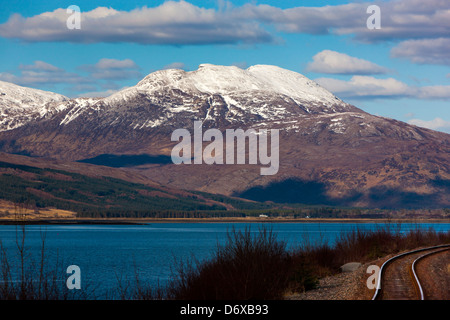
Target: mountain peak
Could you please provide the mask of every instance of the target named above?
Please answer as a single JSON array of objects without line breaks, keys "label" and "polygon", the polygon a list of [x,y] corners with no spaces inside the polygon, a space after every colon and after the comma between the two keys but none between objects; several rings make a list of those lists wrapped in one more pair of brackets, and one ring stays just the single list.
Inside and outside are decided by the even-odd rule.
[{"label": "mountain peak", "polygon": [[[134,86],[119,91],[108,97],[94,100],[77,98],[69,100],[63,96],[48,92],[11,85],[15,89],[5,92],[6,98],[0,95],[0,108],[3,100],[5,107],[18,109],[17,117],[11,117],[11,112],[0,121],[0,131],[17,128],[34,119],[58,113],[65,115],[59,120],[59,125],[67,125],[82,115],[82,119],[92,113],[100,115],[102,124],[116,124],[119,119],[130,119],[129,126],[134,129],[152,128],[164,125],[169,125],[175,121],[187,121],[193,118],[210,121],[210,125],[244,124],[251,125],[268,121],[285,120],[293,116],[312,114],[333,114],[352,111],[356,109],[342,101],[310,79],[299,73],[270,65],[257,65],[244,69],[234,66],[224,66],[205,63],[200,65],[198,69],[193,71],[186,71],[179,69],[167,69],[154,72],[146,76]],[[0,89],[9,88],[7,84],[0,84]],[[139,114],[132,117],[133,112]]]},{"label": "mountain peak", "polygon": [[186,92],[196,92],[208,94],[230,95],[245,92],[263,93],[281,95],[292,99],[298,103],[306,104],[310,103],[319,104],[328,107],[338,104],[343,105],[345,103],[313,81],[299,73],[271,65],[255,65],[245,69],[234,66],[224,66],[205,63],[199,65],[197,70],[187,72],[179,69],[169,69],[156,71],[148,75],[134,87],[126,89],[111,96],[114,100],[123,97],[129,97],[132,92],[151,94],[156,91],[163,89],[176,89]]}]

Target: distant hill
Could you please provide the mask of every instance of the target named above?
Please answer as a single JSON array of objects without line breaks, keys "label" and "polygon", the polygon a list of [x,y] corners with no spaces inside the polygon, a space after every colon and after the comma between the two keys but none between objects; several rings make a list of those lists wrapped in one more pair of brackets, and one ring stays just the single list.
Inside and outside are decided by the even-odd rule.
[{"label": "distant hill", "polygon": [[105,216],[136,216],[141,217],[173,212],[194,211],[224,211],[232,209],[236,210],[240,208],[255,209],[268,207],[260,204],[226,197],[220,197],[219,201],[214,200],[214,195],[176,191],[144,185],[105,176],[92,177],[67,171],[41,168],[4,162],[0,162],[0,198],[19,204],[26,204],[30,207],[38,209],[52,207],[60,209],[74,211],[80,214],[90,216],[100,215]]}]

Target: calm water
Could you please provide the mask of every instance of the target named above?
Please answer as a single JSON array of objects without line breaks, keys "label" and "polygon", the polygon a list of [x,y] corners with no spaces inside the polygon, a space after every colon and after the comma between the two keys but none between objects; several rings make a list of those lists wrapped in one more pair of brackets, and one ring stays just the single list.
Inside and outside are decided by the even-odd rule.
[{"label": "calm water", "polygon": [[[227,231],[233,227],[237,230],[242,230],[249,225],[252,232],[257,232],[261,224],[229,223],[157,223],[145,225],[64,225],[26,226],[26,247],[30,256],[39,257],[43,235],[45,235],[45,249],[52,262],[57,258],[66,266],[77,265],[81,268],[82,283],[97,287],[96,293],[117,288],[118,278],[133,280],[137,271],[140,278],[152,284],[163,284],[171,277],[171,269],[176,258],[182,260],[194,256],[200,260],[209,257],[218,243],[225,243]],[[340,233],[358,228],[363,229],[373,229],[384,225],[371,223],[358,224],[340,223],[276,223],[263,225],[272,227],[278,238],[287,242],[288,247],[295,247],[307,241],[312,242],[327,240],[332,245]],[[0,239],[9,256],[13,257],[16,252],[17,227],[0,225]],[[416,228],[432,228],[437,231],[450,231],[450,223],[439,223],[437,224],[401,224],[401,232]]]}]

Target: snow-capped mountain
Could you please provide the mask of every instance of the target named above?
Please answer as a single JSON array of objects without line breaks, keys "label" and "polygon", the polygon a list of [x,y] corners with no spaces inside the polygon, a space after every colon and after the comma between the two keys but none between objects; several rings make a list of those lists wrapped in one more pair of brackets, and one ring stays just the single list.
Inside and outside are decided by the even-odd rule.
[{"label": "snow-capped mountain", "polygon": [[[70,100],[60,95],[0,82],[0,89],[4,94],[0,99],[3,117],[0,123],[0,131],[10,130],[21,126],[30,121],[58,112],[64,115],[60,123],[63,127],[83,115],[102,114],[101,126],[110,126],[125,122],[134,129],[150,128],[165,125],[171,126],[179,122],[180,114],[189,118],[195,117],[204,121],[209,121],[228,124],[280,120],[293,116],[312,114],[324,114],[355,111],[354,107],[347,104],[314,82],[300,74],[274,66],[262,65],[253,66],[245,70],[232,66],[219,66],[208,64],[201,64],[198,70],[189,72],[176,69],[163,70],[152,73],[146,77],[135,86],[118,92],[104,99],[80,98]],[[140,110],[131,107],[138,104],[152,107]],[[130,117],[134,112],[136,117]]]},{"label": "snow-capped mountain", "polygon": [[2,113],[0,132],[20,127],[28,122],[53,115],[64,115],[59,124],[64,127],[79,117],[85,121],[85,116],[92,119],[92,114],[99,115],[97,125],[102,127],[126,124],[135,130],[165,126],[179,126],[183,124],[180,120],[195,118],[213,126],[225,124],[230,125],[254,124],[266,121],[284,120],[292,116],[319,114],[336,114],[342,112],[361,111],[341,100],[314,82],[300,74],[274,66],[262,65],[253,66],[245,70],[232,66],[219,66],[208,64],[201,64],[198,70],[189,72],[176,69],[163,70],[152,73],[146,77],[135,86],[118,92],[106,98],[85,98],[69,99],[61,95],[34,89],[25,88],[4,82],[0,82],[0,90],[4,93],[0,98],[0,106]]},{"label": "snow-capped mountain", "polygon": [[19,86],[8,82],[0,81],[0,131],[10,130],[21,126],[30,121],[44,117],[59,111],[55,107],[55,103],[66,101],[69,99],[62,95],[50,92]]},{"label": "snow-capped mountain", "polygon": [[256,65],[245,70],[236,67],[218,66],[203,63],[198,70],[189,72],[176,69],[163,70],[152,73],[146,77],[135,86],[118,92],[104,99],[77,99],[67,103],[71,108],[60,107],[69,111],[59,124],[66,125],[84,114],[101,113],[103,118],[99,126],[110,126],[125,123],[136,130],[164,126],[179,126],[185,124],[180,120],[194,118],[209,122],[210,126],[251,123],[286,119],[290,116],[313,114],[325,114],[350,111],[355,111],[355,108],[347,104],[314,82],[300,74],[273,66]]},{"label": "snow-capped mountain", "polygon": [[254,93],[289,97],[299,104],[306,103],[313,103],[320,106],[346,105],[340,99],[311,80],[298,73],[269,65],[257,65],[244,70],[234,66],[219,66],[208,64],[201,64],[197,70],[189,72],[177,69],[162,70],[149,75],[132,88],[126,89],[109,97],[107,101],[125,99],[138,93],[142,93],[150,95],[165,88],[200,94],[221,95],[226,98],[233,99],[233,95],[239,99],[246,95]]},{"label": "snow-capped mountain", "polygon": [[[274,66],[256,65],[245,70],[235,67],[202,64],[197,70],[188,72],[175,69],[163,70],[151,73],[134,86],[120,91],[106,98],[86,98],[68,99],[59,95],[49,93],[38,99],[33,89],[23,89],[22,96],[6,92],[7,84],[0,82],[0,92],[5,91],[11,100],[0,97],[4,117],[0,126],[0,151],[48,157],[72,161],[95,157],[104,154],[144,154],[169,156],[175,143],[170,140],[174,129],[184,128],[192,131],[194,121],[202,121],[204,129],[216,128],[222,131],[228,128],[280,129],[280,169],[276,176],[259,176],[259,166],[239,165],[196,165],[150,164],[126,170],[136,170],[153,180],[171,187],[220,193],[254,196],[258,188],[268,188],[267,200],[276,193],[268,187],[282,188],[284,182],[293,180],[310,183],[319,188],[315,193],[321,195],[317,201],[350,205],[377,205],[391,201],[392,194],[415,204],[432,203],[439,205],[450,205],[447,186],[450,179],[450,135],[410,125],[399,121],[371,115],[341,100],[313,81],[300,74]],[[309,193],[303,185],[295,185],[281,195],[308,204]],[[11,110],[23,110],[22,118],[11,116]],[[34,103],[22,104],[27,99]]]}]

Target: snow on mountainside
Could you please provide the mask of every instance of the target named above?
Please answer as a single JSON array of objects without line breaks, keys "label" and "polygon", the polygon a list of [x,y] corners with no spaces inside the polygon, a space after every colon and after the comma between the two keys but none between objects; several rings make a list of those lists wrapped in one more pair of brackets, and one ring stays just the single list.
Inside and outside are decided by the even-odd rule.
[{"label": "snow on mountainside", "polygon": [[245,70],[232,66],[218,66],[210,64],[201,64],[197,70],[188,72],[177,69],[160,70],[149,74],[135,86],[120,91],[108,97],[95,99],[87,98],[68,99],[61,95],[0,82],[0,92],[4,93],[0,98],[0,106],[2,114],[0,120],[0,131],[10,130],[21,126],[30,121],[58,113],[63,115],[58,125],[66,126],[81,116],[85,120],[92,120],[91,114],[98,114],[99,127],[119,124],[125,124],[134,129],[154,128],[159,126],[172,125],[180,119],[195,118],[217,124],[260,123],[266,120],[282,120],[294,116],[313,114],[325,114],[355,111],[354,107],[347,104],[311,80],[298,73],[270,65],[256,65]]},{"label": "snow on mountainside", "polygon": [[62,95],[50,92],[19,86],[11,83],[0,81],[0,131],[10,130],[19,127],[32,120],[41,118],[50,113],[58,112],[57,106],[54,103],[66,101],[69,99]]},{"label": "snow on mountainside", "polygon": [[186,92],[198,92],[202,93],[223,95],[240,94],[247,92],[257,92],[269,94],[274,94],[285,95],[292,98],[298,102],[320,103],[329,105],[338,104],[343,104],[343,102],[331,93],[306,77],[298,73],[275,66],[265,65],[256,65],[244,70],[234,66],[220,66],[209,64],[201,64],[198,70],[187,72],[182,70],[176,69],[163,70],[152,73],[146,77],[135,86],[114,94],[106,99],[110,101],[120,99],[124,99],[138,92],[143,92],[150,93],[168,87]]},{"label": "snow on mountainside", "polygon": [[[71,161],[93,158],[106,154],[170,156],[175,143],[170,136],[177,127],[192,130],[194,120],[203,121],[203,129],[216,128],[223,132],[227,129],[280,129],[279,157],[281,166],[275,176],[260,176],[260,166],[247,165],[231,166],[150,164],[128,169],[161,184],[176,188],[211,192],[228,195],[240,195],[255,200],[352,206],[407,207],[449,207],[448,191],[450,178],[450,135],[413,126],[403,122],[372,115],[344,102],[303,75],[274,66],[256,65],[245,70],[234,67],[203,64],[197,70],[188,72],[175,69],[157,71],[148,75],[133,87],[122,90],[106,98],[86,98],[68,99],[59,95],[0,82],[0,97],[0,151]],[[263,198],[254,198],[254,194],[264,194]],[[317,193],[317,200],[311,200],[313,193]]]},{"label": "snow on mountainside", "polygon": [[312,114],[325,114],[354,111],[360,111],[341,100],[311,80],[298,73],[274,66],[264,65],[256,65],[245,70],[232,66],[219,66],[208,64],[201,64],[197,70],[188,72],[177,69],[162,70],[149,74],[135,86],[122,90],[102,100],[107,105],[129,105],[137,101],[155,106],[154,114],[137,118],[131,126],[135,129],[151,128],[169,124],[178,119],[182,118],[184,113],[188,118],[194,116],[203,121],[209,120],[218,125],[222,122],[229,124],[237,123],[253,123],[268,120],[282,120],[292,116]]}]

